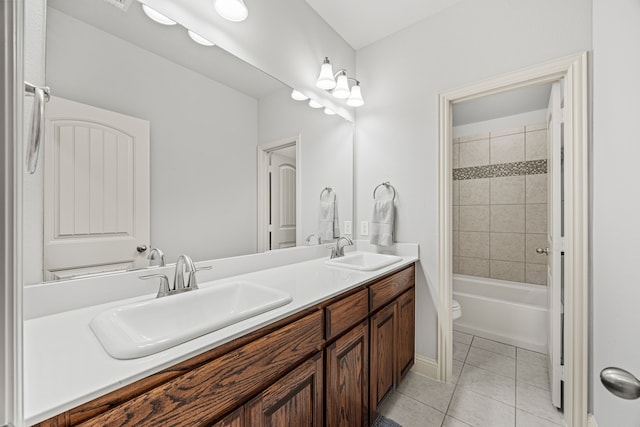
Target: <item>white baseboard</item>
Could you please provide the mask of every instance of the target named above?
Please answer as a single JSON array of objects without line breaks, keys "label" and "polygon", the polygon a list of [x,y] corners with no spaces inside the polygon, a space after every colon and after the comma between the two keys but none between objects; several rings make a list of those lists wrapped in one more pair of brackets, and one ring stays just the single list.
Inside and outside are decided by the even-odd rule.
[{"label": "white baseboard", "polygon": [[588,427],[598,427],[597,423],[593,414],[588,414]]},{"label": "white baseboard", "polygon": [[412,372],[420,374],[436,380],[438,379],[438,365],[436,360],[432,359],[416,354],[415,357],[415,361],[414,365],[411,370]]}]

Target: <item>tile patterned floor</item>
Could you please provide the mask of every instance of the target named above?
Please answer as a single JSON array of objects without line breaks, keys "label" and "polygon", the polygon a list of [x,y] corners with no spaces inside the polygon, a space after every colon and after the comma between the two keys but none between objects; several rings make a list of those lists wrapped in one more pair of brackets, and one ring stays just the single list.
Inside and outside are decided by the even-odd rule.
[{"label": "tile patterned floor", "polygon": [[551,404],[550,391],[546,369],[546,355],[459,332],[454,331],[454,374],[450,383],[444,383],[410,372],[397,390],[388,396],[382,404],[381,413],[404,427],[557,427],[563,424],[562,413]]}]

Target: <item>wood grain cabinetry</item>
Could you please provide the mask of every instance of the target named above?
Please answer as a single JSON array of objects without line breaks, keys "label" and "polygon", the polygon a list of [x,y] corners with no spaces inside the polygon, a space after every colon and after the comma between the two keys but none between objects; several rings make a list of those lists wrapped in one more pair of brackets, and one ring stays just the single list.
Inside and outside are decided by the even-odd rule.
[{"label": "wood grain cabinetry", "polygon": [[327,347],[326,352],[326,421],[328,427],[363,427],[369,425],[368,403],[369,383],[368,367],[369,349],[369,329],[367,320],[353,328],[343,336]]},{"label": "wood grain cabinetry", "polygon": [[322,427],[365,427],[375,420],[381,400],[400,380],[414,363],[415,267],[411,265],[397,272],[310,307],[256,331],[51,418],[40,423],[39,427],[98,426],[202,426],[225,427],[297,426]]}]

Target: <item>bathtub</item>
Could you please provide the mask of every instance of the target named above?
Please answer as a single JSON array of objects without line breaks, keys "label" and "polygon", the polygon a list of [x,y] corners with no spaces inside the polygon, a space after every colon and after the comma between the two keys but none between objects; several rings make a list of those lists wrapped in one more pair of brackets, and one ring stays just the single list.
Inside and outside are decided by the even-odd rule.
[{"label": "bathtub", "polygon": [[454,322],[453,326],[454,330],[513,345],[533,351],[544,353],[548,353],[547,345],[548,323],[547,296],[547,286],[542,286],[454,274],[453,279],[453,298],[460,303],[462,313],[462,317]]}]

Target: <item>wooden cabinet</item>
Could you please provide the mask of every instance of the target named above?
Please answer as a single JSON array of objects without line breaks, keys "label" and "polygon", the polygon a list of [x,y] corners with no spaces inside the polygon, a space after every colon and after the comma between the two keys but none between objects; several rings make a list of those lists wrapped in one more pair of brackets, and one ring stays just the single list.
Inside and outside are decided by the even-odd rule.
[{"label": "wooden cabinet", "polygon": [[414,363],[415,267],[411,266],[356,288],[255,331],[44,421],[38,425],[43,427],[94,426],[202,426],[225,427],[299,426],[318,427],[366,427],[375,419],[381,399],[398,384]]},{"label": "wooden cabinet", "polygon": [[294,426],[307,427],[323,427],[323,362],[322,353],[319,353],[265,390],[249,403],[245,405],[246,409],[245,416],[248,427]]},{"label": "wooden cabinet", "polygon": [[326,349],[326,427],[363,427],[369,425],[368,403],[369,385],[368,365],[369,349],[369,332],[368,321],[365,321],[353,328],[343,336],[330,345]]}]

